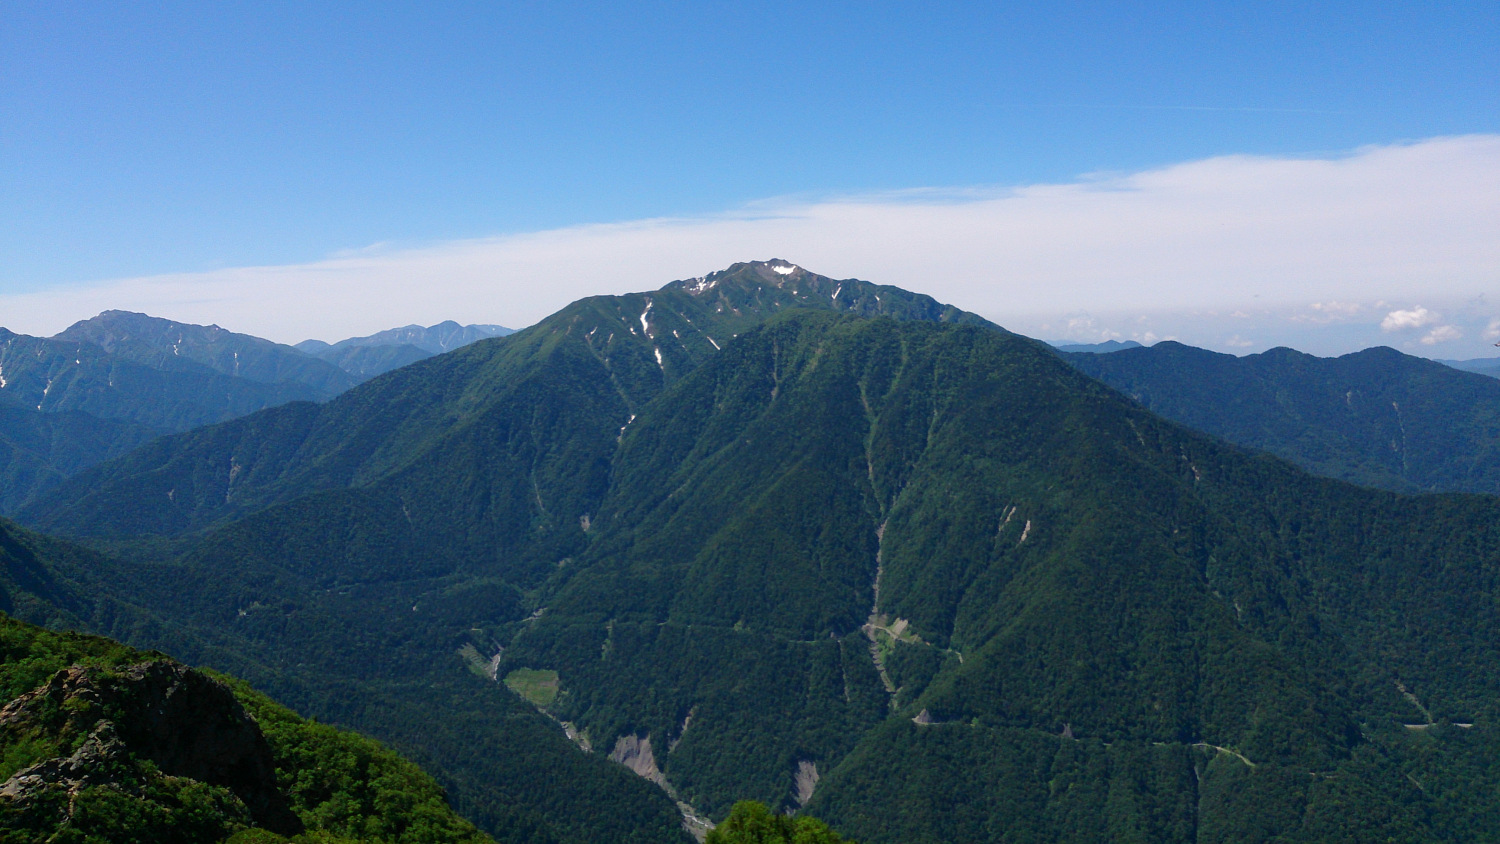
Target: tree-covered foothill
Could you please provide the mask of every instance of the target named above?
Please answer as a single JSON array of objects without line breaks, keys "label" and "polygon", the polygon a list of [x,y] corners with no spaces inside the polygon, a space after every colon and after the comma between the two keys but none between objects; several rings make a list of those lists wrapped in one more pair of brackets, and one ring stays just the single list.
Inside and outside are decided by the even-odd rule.
[{"label": "tree-covered foothill", "polygon": [[825,824],[815,818],[804,816],[795,817],[773,812],[764,804],[753,801],[742,801],[735,804],[726,819],[707,834],[705,844],[856,844],[841,837]]}]

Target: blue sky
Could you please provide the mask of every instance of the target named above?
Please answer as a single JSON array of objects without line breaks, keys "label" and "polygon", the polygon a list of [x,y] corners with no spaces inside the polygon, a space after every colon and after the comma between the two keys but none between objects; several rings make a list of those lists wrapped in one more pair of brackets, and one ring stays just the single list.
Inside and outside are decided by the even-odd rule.
[{"label": "blue sky", "polygon": [[[314,263],[356,251],[407,250],[600,224],[716,218],[773,203],[812,203],[922,189],[957,196],[1127,176],[1225,156],[1335,161],[1367,148],[1409,145],[1433,138],[1500,135],[1500,7],[1495,4],[944,4],[940,8],[898,3],[115,4],[7,2],[0,11],[0,296],[29,295],[16,315],[49,306],[63,324],[91,314],[65,312],[76,292],[119,280],[172,275],[185,313],[194,294],[182,274]],[[528,275],[494,275],[498,298],[454,319],[517,324],[536,318],[545,265]],[[1458,287],[1372,293],[1396,310],[1472,298],[1499,278],[1481,251]],[[608,251],[569,292],[616,292],[610,278],[648,279],[650,267],[612,263]],[[735,242],[753,254],[694,253],[696,272],[779,253],[775,238]],[[272,317],[225,298],[219,324],[276,335]],[[380,328],[409,308],[379,295],[352,321],[328,329]],[[1180,304],[1146,285],[1135,310],[1163,314]],[[921,289],[921,282],[859,265],[864,278]],[[1005,295],[959,303],[1003,319]],[[810,256],[782,255],[832,275]],[[1058,314],[1082,313],[1078,302],[1059,302]],[[535,303],[504,313],[506,300]]]}]

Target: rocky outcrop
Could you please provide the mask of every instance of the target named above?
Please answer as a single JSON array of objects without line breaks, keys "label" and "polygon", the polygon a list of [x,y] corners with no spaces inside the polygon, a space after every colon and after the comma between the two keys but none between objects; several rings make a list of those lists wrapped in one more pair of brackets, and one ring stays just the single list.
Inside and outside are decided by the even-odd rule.
[{"label": "rocky outcrop", "polygon": [[[682,816],[683,828],[699,842],[704,841],[708,831],[713,828],[713,823],[698,813],[696,809],[682,799],[660,769],[656,761],[650,736],[620,735],[608,758],[624,766],[639,776],[658,785],[672,798]],[[682,727],[685,732],[690,715]]]},{"label": "rocky outcrop", "polygon": [[301,825],[277,787],[272,751],[262,732],[225,685],[185,666],[163,659],[117,669],[74,666],[57,672],[45,684],[0,708],[0,738],[56,739],[61,748],[76,746],[70,754],[40,761],[18,771],[0,786],[0,797],[17,806],[61,791],[73,796],[88,786],[110,785],[127,791],[139,787],[138,762],[150,762],[163,777],[189,779],[226,789],[242,802],[253,825],[290,835],[301,831]]},{"label": "rocky outcrop", "polygon": [[619,737],[609,756],[611,760],[623,765],[638,775],[665,788],[666,779],[656,763],[650,736],[623,735]]},{"label": "rocky outcrop", "polygon": [[815,762],[808,760],[799,760],[797,770],[794,777],[793,800],[798,808],[804,807],[811,798],[820,778]]}]

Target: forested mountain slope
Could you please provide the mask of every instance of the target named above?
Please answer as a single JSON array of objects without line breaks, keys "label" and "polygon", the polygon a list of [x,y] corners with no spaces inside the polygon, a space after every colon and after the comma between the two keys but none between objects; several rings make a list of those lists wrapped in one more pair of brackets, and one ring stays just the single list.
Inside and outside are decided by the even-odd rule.
[{"label": "forested mountain slope", "polygon": [[[0,329],[0,513],[13,514],[44,490],[97,463],[127,453],[157,437],[241,417],[260,409],[298,401],[323,401],[369,377],[507,329],[445,323],[426,329],[414,326],[327,347],[330,362],[281,344],[211,326],[190,325],[123,311],[109,311],[76,324],[53,338],[26,337]],[[409,339],[422,346],[388,343]]]},{"label": "forested mountain slope", "polygon": [[389,371],[403,367],[432,356],[431,352],[410,344],[352,346],[340,348],[329,348],[311,353],[343,370],[362,382]]},{"label": "forested mountain slope", "polygon": [[[324,406],[298,405],[166,440],[86,474],[73,495],[29,512],[52,527],[116,540],[171,535],[170,544],[133,543],[108,588],[264,674],[249,678],[305,711],[367,729],[433,768],[463,810],[489,829],[513,829],[523,806],[539,824],[586,813],[584,789],[655,823],[636,840],[669,840],[671,808],[662,791],[636,792],[594,767],[610,754],[712,819],[743,798],[812,812],[859,841],[1479,841],[1498,828],[1500,677],[1500,506],[1489,496],[1403,496],[1323,479],[1161,419],[1072,368],[1051,350],[910,293],[818,277],[775,261],[748,265],[646,294],[583,300],[531,329],[385,375]],[[583,755],[499,681],[560,722],[595,753]],[[625,840],[579,822],[561,840]],[[914,319],[868,319],[874,309]]]},{"label": "forested mountain slope", "polygon": [[166,370],[111,353],[89,342],[30,337],[0,329],[0,403],[47,413],[78,411],[103,419],[124,421],[159,432],[176,431],[222,421],[276,404],[324,397],[316,389],[297,382],[264,383],[223,374],[204,364],[183,360]]},{"label": "forested mountain slope", "polygon": [[[785,307],[817,307],[862,315],[986,324],[984,320],[911,292],[855,280],[832,280],[778,261],[741,264],[703,278],[674,282],[655,292],[584,299],[516,335],[479,342],[379,377],[320,407],[297,403],[170,438],[76,477],[24,511],[23,520],[49,531],[84,537],[190,532],[316,491],[366,486],[401,474],[400,486],[427,486],[436,478],[465,479],[492,476],[513,487],[493,494],[507,496],[504,513],[524,512],[534,494],[525,487],[561,484],[558,494],[577,497],[561,530],[580,536],[577,523],[598,498],[614,440],[640,407],[735,336]],[[498,447],[501,466],[489,466],[482,458]]]},{"label": "forested mountain slope", "polygon": [[1127,349],[1106,354],[1068,354],[1067,359],[1082,371],[1109,384],[1158,414],[1241,445],[1274,453],[1319,474],[1399,491],[1452,491],[1500,493],[1500,381],[1381,347],[1335,358],[1320,358],[1284,348],[1242,358],[1164,341],[1149,348]]},{"label": "forested mountain slope", "polygon": [[104,460],[125,454],[165,432],[127,421],[104,419],[79,411],[41,412],[22,406],[0,403],[0,513],[14,512],[39,491],[54,486],[70,476]]},{"label": "forested mountain slope", "polygon": [[[99,488],[85,502],[115,537],[199,528],[283,498],[286,502],[195,540],[180,564],[141,567],[118,577],[119,588],[200,632],[219,649],[213,665],[227,653],[246,654],[296,676],[249,676],[301,709],[367,729],[431,764],[461,805],[483,812],[509,781],[563,807],[594,791],[626,802],[644,840],[661,840],[631,789],[600,785],[595,770],[556,733],[508,735],[509,747],[466,738],[464,730],[522,704],[498,688],[457,691],[478,681],[451,654],[461,643],[494,649],[482,631],[526,616],[526,594],[586,541],[587,518],[607,488],[610,457],[629,419],[669,382],[714,353],[715,345],[797,301],[921,317],[984,322],[920,296],[856,281],[835,282],[777,262],[745,265],[648,294],[585,300],[524,333],[468,347],[377,379],[322,407],[300,403],[156,443],[139,453],[68,489]],[[415,727],[450,688],[445,735]],[[517,764],[536,759],[555,776],[527,781]],[[350,705],[379,691],[381,705]],[[554,742],[572,754],[558,762]]]},{"label": "forested mountain slope", "polygon": [[[556,710],[606,746],[621,735],[653,740],[667,778],[699,808],[722,812],[733,794],[789,805],[798,772],[813,764],[823,775],[808,807],[861,841],[985,841],[993,828],[1013,828],[1019,840],[1097,840],[1133,828],[1147,840],[1228,840],[1270,829],[1298,840],[1360,840],[1362,823],[1396,831],[1397,840],[1436,840],[1492,822],[1490,802],[1457,796],[1494,789],[1481,760],[1497,731],[1495,571],[1500,561],[1500,510],[1490,498],[1404,498],[1310,478],[1272,459],[1247,455],[1143,413],[1022,341],[986,331],[805,316],[778,321],[746,337],[662,398],[626,432],[589,549],[542,599],[547,611],[516,629],[501,666],[555,669],[561,682]],[[1426,727],[1432,721],[1475,723],[1471,730]],[[1425,712],[1399,693],[1398,682],[1421,699]],[[1426,796],[1404,776],[1426,776]],[[1077,787],[1058,795],[1058,777]]]}]

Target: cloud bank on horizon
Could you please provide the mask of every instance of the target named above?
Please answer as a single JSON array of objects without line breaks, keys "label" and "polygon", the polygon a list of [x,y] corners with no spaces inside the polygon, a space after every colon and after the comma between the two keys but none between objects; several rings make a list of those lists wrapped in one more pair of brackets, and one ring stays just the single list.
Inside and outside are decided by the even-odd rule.
[{"label": "cloud bank on horizon", "polygon": [[1094,174],[1070,183],[1004,188],[917,190],[830,199],[773,198],[717,215],[578,226],[397,249],[370,247],[306,264],[248,267],[120,279],[0,296],[0,323],[17,332],[48,335],[104,309],[137,310],[186,322],[211,323],[285,342],[363,335],[396,325],[454,320],[525,326],[582,296],[650,289],[748,259],[785,258],[826,276],[856,277],[924,292],[1032,336],[1079,341],[1169,339],[1240,353],[1283,344],[1326,355],[1383,343],[1432,357],[1488,357],[1500,335],[1500,232],[1500,135],[1472,135],[1362,148],[1342,155],[1289,158],[1229,155],[1126,174]]}]

